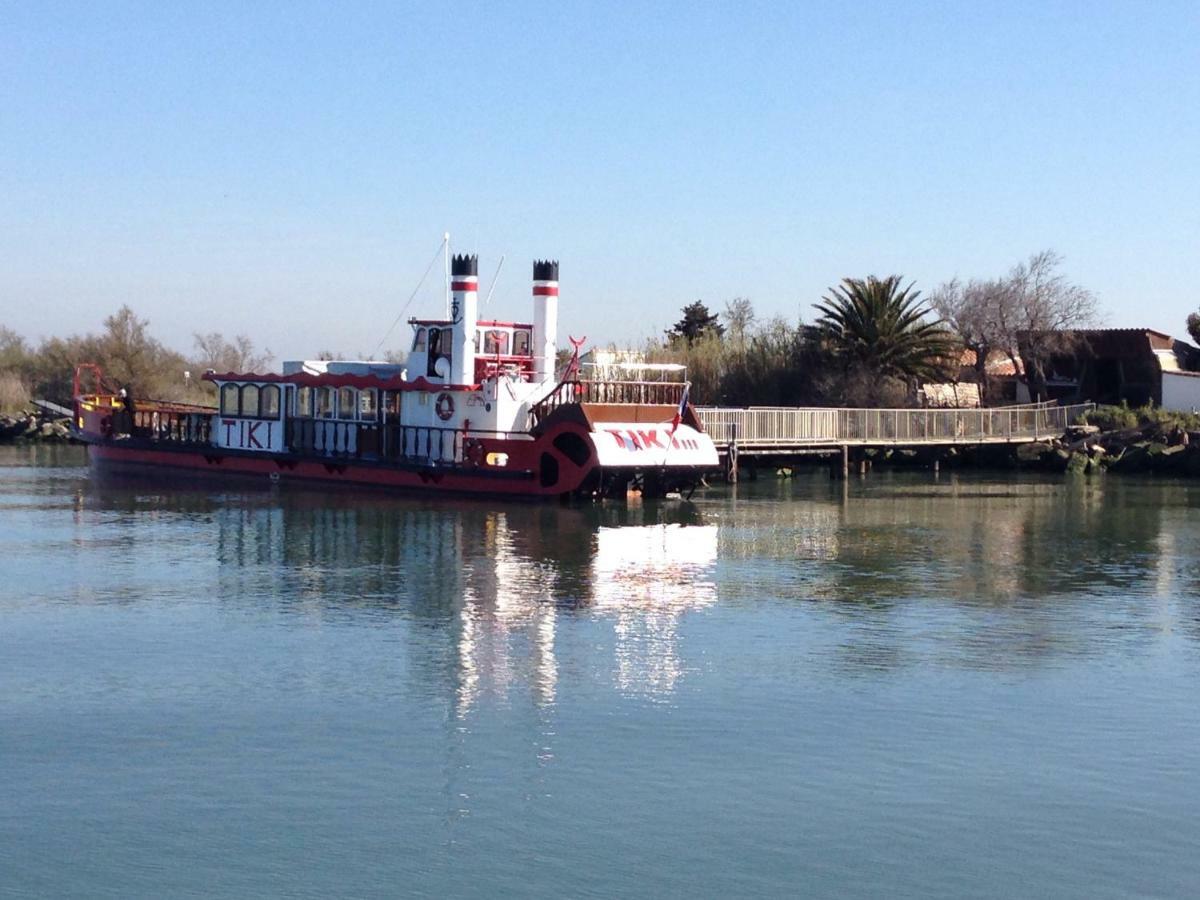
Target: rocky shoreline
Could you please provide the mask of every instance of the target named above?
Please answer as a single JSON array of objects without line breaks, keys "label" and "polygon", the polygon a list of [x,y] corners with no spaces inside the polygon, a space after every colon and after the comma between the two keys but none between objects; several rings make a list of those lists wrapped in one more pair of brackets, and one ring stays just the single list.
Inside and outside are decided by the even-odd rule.
[{"label": "rocky shoreline", "polygon": [[1033,442],[1011,446],[982,446],[936,450],[869,450],[866,455],[873,466],[928,467],[934,464],[950,468],[1014,469],[1090,476],[1111,472],[1125,474],[1157,474],[1186,477],[1200,477],[1200,432],[1152,425],[1127,429],[1104,431],[1093,425],[1073,426],[1063,438]]},{"label": "rocky shoreline", "polygon": [[15,416],[0,416],[0,444],[29,443],[58,444],[75,443],[70,431],[70,420],[66,418],[52,417],[30,412],[26,412]]}]

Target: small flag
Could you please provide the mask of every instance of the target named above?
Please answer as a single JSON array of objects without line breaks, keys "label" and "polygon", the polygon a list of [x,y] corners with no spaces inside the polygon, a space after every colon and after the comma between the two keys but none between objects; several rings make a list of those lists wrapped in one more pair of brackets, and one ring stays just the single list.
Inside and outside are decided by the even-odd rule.
[{"label": "small flag", "polygon": [[685,384],[680,403],[673,417],[670,431],[668,437],[672,438],[680,424],[687,409],[690,386],[690,381]]}]

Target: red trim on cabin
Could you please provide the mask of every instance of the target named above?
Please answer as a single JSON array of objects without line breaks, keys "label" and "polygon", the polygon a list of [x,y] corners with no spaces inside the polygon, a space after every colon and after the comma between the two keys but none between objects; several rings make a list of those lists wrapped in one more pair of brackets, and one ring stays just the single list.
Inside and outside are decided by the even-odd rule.
[{"label": "red trim on cabin", "polygon": [[477,327],[496,327],[532,329],[532,324],[493,320],[477,320]]},{"label": "red trim on cabin", "polygon": [[201,378],[213,382],[237,382],[270,384],[274,383],[313,387],[352,387],[360,389],[373,388],[387,390],[437,392],[448,391],[476,391],[480,389],[480,385],[454,385],[433,383],[423,376],[411,381],[404,380],[398,376],[383,378],[372,375],[298,373],[287,375],[274,373],[266,374],[244,373],[205,373]]}]

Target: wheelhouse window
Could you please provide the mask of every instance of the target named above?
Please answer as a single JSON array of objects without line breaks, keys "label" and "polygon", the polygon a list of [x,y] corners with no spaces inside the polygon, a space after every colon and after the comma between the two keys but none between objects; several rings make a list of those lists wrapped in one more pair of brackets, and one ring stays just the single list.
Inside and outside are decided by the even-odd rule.
[{"label": "wheelhouse window", "polygon": [[263,386],[260,391],[259,402],[259,415],[263,418],[278,418],[280,407],[280,386],[272,384]]},{"label": "wheelhouse window", "polygon": [[509,335],[507,331],[492,329],[485,332],[484,339],[483,351],[485,355],[508,355],[509,341]]},{"label": "wheelhouse window", "polygon": [[522,356],[526,356],[530,355],[530,351],[531,335],[529,330],[519,329],[514,332],[513,339],[513,355]]},{"label": "wheelhouse window", "polygon": [[417,329],[414,335],[412,350],[415,352],[423,352],[426,348],[426,329],[422,327]]},{"label": "wheelhouse window", "polygon": [[311,387],[301,386],[296,390],[295,409],[295,416],[300,417],[308,418],[313,416],[314,404],[314,391]]},{"label": "wheelhouse window", "polygon": [[355,419],[357,415],[357,393],[354,388],[348,387],[343,387],[339,389],[338,400],[338,410],[337,417],[341,419]]},{"label": "wheelhouse window", "polygon": [[240,389],[239,384],[227,383],[221,386],[220,400],[221,398],[221,415],[226,416],[240,416]]},{"label": "wheelhouse window", "polygon": [[359,395],[359,418],[363,421],[376,421],[378,412],[377,393],[376,389],[363,389]]},{"label": "wheelhouse window", "polygon": [[241,414],[245,417],[259,417],[260,413],[259,406],[259,387],[254,384],[245,384],[241,390]]},{"label": "wheelhouse window", "polygon": [[316,389],[315,404],[315,415],[319,418],[333,418],[334,414],[334,406],[335,396],[333,387],[321,387]]}]

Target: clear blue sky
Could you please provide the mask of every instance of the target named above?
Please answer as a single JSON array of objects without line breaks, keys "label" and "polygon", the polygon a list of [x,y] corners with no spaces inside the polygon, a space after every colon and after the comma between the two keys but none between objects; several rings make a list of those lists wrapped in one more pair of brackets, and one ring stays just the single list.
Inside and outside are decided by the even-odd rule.
[{"label": "clear blue sky", "polygon": [[[105,315],[127,302],[171,345],[188,351],[193,331],[244,332],[282,357],[370,350],[411,292],[446,230],[459,250],[477,251],[485,287],[502,253],[508,256],[489,314],[526,316],[531,258],[553,256],[562,263],[561,330],[605,342],[637,340],[671,325],[683,304],[702,298],[716,311],[737,294],[751,298],[760,316],[812,317],[811,303],[842,276],[901,272],[928,292],[946,278],[997,275],[1035,250],[1052,247],[1065,256],[1067,275],[1096,292],[1112,326],[1143,325],[1183,334],[1183,319],[1200,301],[1200,3],[1188,3],[526,4],[13,3],[0,1],[0,322],[30,337],[96,329]],[[433,280],[410,311],[429,314],[440,310],[440,282]]]}]

